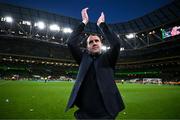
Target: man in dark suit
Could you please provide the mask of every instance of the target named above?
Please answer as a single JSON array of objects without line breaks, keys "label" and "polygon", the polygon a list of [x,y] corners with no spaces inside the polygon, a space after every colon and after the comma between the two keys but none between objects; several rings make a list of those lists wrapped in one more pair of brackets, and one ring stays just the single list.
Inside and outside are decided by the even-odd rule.
[{"label": "man in dark suit", "polygon": [[87,39],[87,50],[83,51],[80,49],[79,44],[81,41],[79,38],[89,20],[87,12],[88,7],[81,11],[82,17],[82,23],[74,30],[72,34],[68,40],[68,46],[74,58],[79,65],[79,70],[75,84],[73,89],[67,106],[66,111],[71,108],[75,105],[79,108],[74,114],[77,119],[115,119],[118,113],[124,109],[124,104],[120,94],[113,78],[113,75],[116,62],[117,61],[120,49],[120,45],[119,41],[117,37],[108,27],[105,23],[105,17],[102,12],[97,22],[97,24],[101,30],[104,36],[108,41],[110,45],[110,49],[104,53],[102,50],[102,42],[101,38],[97,35],[91,34]]}]

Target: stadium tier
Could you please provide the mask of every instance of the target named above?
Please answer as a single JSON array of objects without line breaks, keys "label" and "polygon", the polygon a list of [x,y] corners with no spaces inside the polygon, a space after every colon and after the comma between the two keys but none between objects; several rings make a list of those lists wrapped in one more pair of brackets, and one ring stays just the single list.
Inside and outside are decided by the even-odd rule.
[{"label": "stadium tier", "polygon": [[[8,4],[0,3],[0,77],[4,78],[9,76],[18,75],[21,77],[32,77],[33,75],[37,75],[45,77],[50,76],[57,78],[64,75],[73,78],[75,78],[79,66],[77,65],[68,51],[66,41],[73,30],[81,21],[81,20],[76,19],[51,13],[45,11],[22,7]],[[164,81],[180,81],[180,29],[180,0],[175,0],[163,7],[141,17],[125,22],[121,23],[109,24],[110,27],[117,35],[121,44],[119,59],[116,68],[116,79],[145,78],[160,78]],[[85,40],[90,33],[94,33],[101,34],[95,23],[88,23],[84,33],[80,36]],[[108,50],[109,43],[105,40],[105,50]],[[84,47],[84,40],[81,44],[83,51]]]}]

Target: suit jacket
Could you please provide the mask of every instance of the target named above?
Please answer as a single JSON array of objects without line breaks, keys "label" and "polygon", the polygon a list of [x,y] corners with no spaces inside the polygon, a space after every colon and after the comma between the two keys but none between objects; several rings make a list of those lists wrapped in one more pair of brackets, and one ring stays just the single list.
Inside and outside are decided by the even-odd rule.
[{"label": "suit jacket", "polygon": [[[97,82],[105,107],[109,114],[114,115],[115,115],[119,112],[124,109],[124,104],[122,98],[120,94],[113,78],[115,65],[118,58],[119,53],[120,49],[120,44],[117,37],[108,27],[105,23],[100,23],[100,28],[105,37],[109,42],[110,44],[110,48],[107,52],[101,53],[101,54],[97,59],[94,64],[95,64],[95,70],[97,78]],[[71,97],[70,95],[69,101],[66,108],[66,111],[74,106],[74,103],[78,93],[79,89],[90,66],[93,58],[85,50],[84,52],[80,49],[79,44],[82,41],[78,38],[82,33],[84,29],[85,25],[84,23],[81,23],[74,31],[68,40],[68,46],[74,58],[79,65],[79,69],[76,81],[72,90]]]}]

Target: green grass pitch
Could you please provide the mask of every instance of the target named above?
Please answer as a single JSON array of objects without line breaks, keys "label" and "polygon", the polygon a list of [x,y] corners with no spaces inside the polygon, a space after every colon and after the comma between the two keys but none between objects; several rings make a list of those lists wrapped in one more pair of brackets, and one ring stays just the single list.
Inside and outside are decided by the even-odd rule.
[{"label": "green grass pitch", "polygon": [[[51,82],[43,83],[45,82],[27,81],[10,81],[0,80],[0,119],[12,119],[10,118],[17,119],[75,119],[73,115],[74,111],[78,108],[75,107],[67,112],[65,114],[64,110],[66,106],[72,87],[74,83],[72,82]],[[164,85],[153,85],[131,84],[123,84],[118,83],[117,85],[120,90],[123,97],[125,103],[126,109],[119,113],[117,119],[180,119],[180,86]]]}]

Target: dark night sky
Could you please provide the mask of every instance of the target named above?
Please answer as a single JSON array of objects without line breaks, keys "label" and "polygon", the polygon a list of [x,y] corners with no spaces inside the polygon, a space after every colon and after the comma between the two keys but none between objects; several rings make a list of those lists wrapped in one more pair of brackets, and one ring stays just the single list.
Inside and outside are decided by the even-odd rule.
[{"label": "dark night sky", "polygon": [[87,7],[89,8],[89,13],[90,21],[95,23],[102,10],[105,14],[106,18],[106,22],[111,23],[124,22],[142,16],[171,2],[173,0],[0,0],[0,2],[9,3],[22,6],[25,7],[34,8],[51,12],[66,16],[69,16],[75,18],[81,19],[81,16],[80,12],[82,8]]}]

